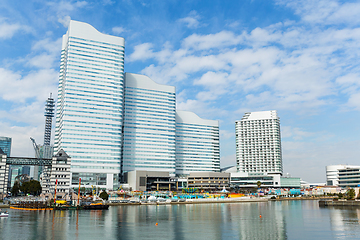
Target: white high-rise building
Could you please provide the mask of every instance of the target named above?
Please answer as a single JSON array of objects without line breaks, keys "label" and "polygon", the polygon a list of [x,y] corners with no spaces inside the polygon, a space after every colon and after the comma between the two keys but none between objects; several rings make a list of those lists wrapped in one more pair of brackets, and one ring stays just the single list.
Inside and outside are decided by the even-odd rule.
[{"label": "white high-rise building", "polygon": [[124,38],[103,34],[88,24],[71,20],[68,30],[63,37],[56,117],[55,149],[56,153],[63,149],[72,159],[71,163],[72,183],[73,187],[77,186],[80,176],[82,184],[90,186],[95,185],[108,188],[117,187],[121,163],[122,129],[123,120],[124,76]]},{"label": "white high-rise building", "polygon": [[125,102],[123,143],[123,172],[136,170],[163,171],[170,172],[173,176],[175,173],[175,100],[175,87],[156,83],[146,76],[137,74],[125,73]]},{"label": "white high-rise building", "polygon": [[236,151],[237,171],[248,173],[269,173],[282,174],[283,170],[282,161],[280,126],[280,120],[276,111],[263,111],[259,112],[252,112],[246,113],[241,120],[235,122],[236,144]]},{"label": "white high-rise building", "polygon": [[211,172],[220,172],[219,134],[219,122],[214,120],[209,120],[203,119],[196,115],[195,113],[187,111],[176,111],[176,174],[179,176],[188,175],[192,172],[206,171]]},{"label": "white high-rise building", "polygon": [[[175,87],[156,83],[146,76],[128,73],[124,74],[124,38],[102,34],[88,24],[71,20],[67,33],[63,37],[56,117],[55,144],[55,154],[59,153],[62,148],[71,158],[71,187],[78,187],[80,177],[82,186],[89,187],[93,185],[109,189],[117,189],[121,173],[135,170],[158,171],[168,172],[173,176],[176,172],[176,155],[179,159],[179,173],[184,174],[194,171],[219,171],[219,130],[217,121],[201,119],[192,113],[179,114],[176,123],[176,104]],[[177,142],[175,138],[177,125],[179,128]]]}]

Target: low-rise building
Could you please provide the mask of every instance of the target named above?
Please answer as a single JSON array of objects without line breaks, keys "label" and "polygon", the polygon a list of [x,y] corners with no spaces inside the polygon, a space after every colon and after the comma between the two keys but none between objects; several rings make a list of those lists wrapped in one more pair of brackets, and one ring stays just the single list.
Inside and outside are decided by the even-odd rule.
[{"label": "low-rise building", "polygon": [[359,187],[360,185],[360,167],[356,166],[347,166],[347,167],[343,169],[339,169],[338,178],[339,178],[338,182],[339,182],[338,186],[343,187]]},{"label": "low-rise building", "polygon": [[188,188],[197,188],[201,190],[208,191],[221,191],[225,186],[225,188],[229,188],[230,184],[230,173],[222,172],[190,172],[190,174],[187,178],[188,186]]},{"label": "low-rise building", "polygon": [[174,185],[176,184],[170,176],[169,172],[152,171],[148,171],[137,170],[124,173],[124,181],[129,184],[130,189],[133,191],[157,191],[161,190],[166,191],[170,191],[175,190],[176,186]]}]

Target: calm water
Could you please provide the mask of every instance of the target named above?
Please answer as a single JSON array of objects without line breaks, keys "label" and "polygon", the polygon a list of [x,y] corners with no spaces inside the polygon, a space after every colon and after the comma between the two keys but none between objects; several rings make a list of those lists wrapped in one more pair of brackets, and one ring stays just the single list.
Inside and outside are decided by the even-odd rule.
[{"label": "calm water", "polygon": [[9,209],[10,217],[6,218],[0,218],[0,239],[108,239],[204,239],[208,240],[215,239],[360,239],[360,209],[350,208],[318,208],[318,201],[287,201],[283,202],[255,203],[239,203],[184,205],[151,205],[111,207],[106,211],[25,211]]}]

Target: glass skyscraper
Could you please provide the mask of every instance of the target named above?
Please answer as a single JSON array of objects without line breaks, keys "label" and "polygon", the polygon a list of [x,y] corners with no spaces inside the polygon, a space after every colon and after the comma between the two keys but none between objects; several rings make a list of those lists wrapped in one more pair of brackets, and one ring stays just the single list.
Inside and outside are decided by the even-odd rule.
[{"label": "glass skyscraper", "polygon": [[8,157],[10,157],[11,151],[11,145],[12,139],[9,137],[0,137],[0,147],[2,150],[7,156]]},{"label": "glass skyscraper", "polygon": [[212,172],[220,172],[219,134],[219,121],[202,119],[194,113],[186,111],[176,111],[176,174],[179,176],[187,175],[191,172],[207,171]]},{"label": "glass skyscraper", "polygon": [[[158,171],[169,172],[173,177],[176,173],[176,163],[178,155],[182,165],[193,164],[187,168],[182,168],[181,173],[185,174],[191,171],[219,171],[219,130],[217,121],[205,120],[201,119],[194,114],[197,118],[187,118],[183,116],[183,121],[176,122],[176,100],[175,87],[156,83],[146,76],[128,73],[124,74],[124,38],[102,34],[88,24],[75,21],[71,21],[67,32],[63,37],[56,117],[55,144],[55,154],[63,149],[71,158],[72,187],[77,187],[80,177],[82,185],[89,186],[94,185],[109,189],[117,189],[121,173],[135,170]],[[178,140],[175,139],[177,125],[181,128]],[[197,157],[188,155],[187,147],[191,148],[191,154]]]},{"label": "glass skyscraper", "polygon": [[124,85],[124,38],[102,34],[88,24],[71,20],[67,33],[63,37],[56,118],[55,153],[62,149],[71,157],[72,184],[77,184],[80,176],[84,185],[98,185],[108,188],[116,187],[120,171],[122,136]]},{"label": "glass skyscraper", "polygon": [[146,76],[136,74],[126,73],[125,82],[125,106],[124,123],[123,164],[123,172],[135,170],[165,171],[175,174],[175,94],[175,87],[156,83]]}]

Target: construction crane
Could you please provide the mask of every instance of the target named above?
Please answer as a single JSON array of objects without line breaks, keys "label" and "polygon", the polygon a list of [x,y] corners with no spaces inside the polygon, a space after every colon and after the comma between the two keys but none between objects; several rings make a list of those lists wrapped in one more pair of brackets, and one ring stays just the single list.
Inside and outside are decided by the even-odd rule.
[{"label": "construction crane", "polygon": [[35,152],[35,156],[39,161],[39,165],[34,167],[34,179],[38,180],[39,178],[40,180],[40,176],[43,170],[43,165],[42,167],[43,160],[42,162],[43,155],[41,151],[41,145],[36,144],[36,142],[34,138],[30,137],[30,139],[32,142]]},{"label": "construction crane", "polygon": [[40,145],[37,145],[35,139],[31,137],[30,138],[30,139],[32,142],[35,152],[35,157],[39,159],[43,158],[42,157],[42,155],[40,151]]}]

